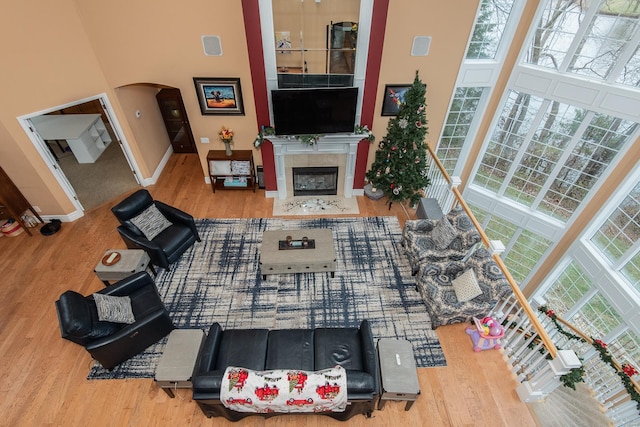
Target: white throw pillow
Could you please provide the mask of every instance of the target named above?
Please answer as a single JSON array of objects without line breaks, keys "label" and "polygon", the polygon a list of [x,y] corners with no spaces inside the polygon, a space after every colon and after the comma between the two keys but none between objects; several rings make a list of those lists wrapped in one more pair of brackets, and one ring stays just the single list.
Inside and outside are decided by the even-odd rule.
[{"label": "white throw pillow", "polygon": [[433,240],[435,244],[436,249],[443,250],[447,248],[455,238],[457,236],[457,232],[445,216],[438,221],[431,234]]},{"label": "white throw pillow", "polygon": [[98,318],[101,321],[130,324],[135,323],[135,318],[132,309],[130,297],[126,296],[121,297],[94,293],[93,295],[97,310]]},{"label": "white throw pillow", "polygon": [[153,203],[139,215],[131,219],[131,222],[137,227],[138,227],[148,240],[151,240],[167,228],[172,225]]},{"label": "white throw pillow", "polygon": [[482,290],[479,286],[473,269],[469,268],[462,274],[452,281],[452,285],[454,289],[457,298],[459,302],[466,302],[482,294]]}]

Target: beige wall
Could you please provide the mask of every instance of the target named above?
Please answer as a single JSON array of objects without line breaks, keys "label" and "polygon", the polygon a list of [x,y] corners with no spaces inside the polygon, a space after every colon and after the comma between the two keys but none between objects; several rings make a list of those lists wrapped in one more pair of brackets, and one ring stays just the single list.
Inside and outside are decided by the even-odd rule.
[{"label": "beige wall", "polygon": [[52,215],[64,214],[73,211],[73,206],[61,189],[18,122],[17,117],[105,92],[108,88],[77,14],[73,0],[61,0],[54,2],[43,2],[27,0],[19,2],[3,2],[3,23],[0,27],[0,49],[3,53],[3,63],[0,81],[0,90],[3,95],[3,101],[0,105],[0,121],[5,132],[0,131],[0,146],[2,150],[0,164],[29,200],[42,209],[43,214]]},{"label": "beige wall", "polygon": [[[204,171],[206,166],[205,158],[209,149],[224,149],[216,134],[223,125],[235,130],[234,144],[236,149],[250,149],[257,132],[255,113],[242,10],[241,1],[207,0],[193,0],[170,7],[153,0],[111,0],[107,2],[98,2],[87,0],[76,0],[81,18],[104,73],[112,88],[138,83],[151,83],[180,88]],[[201,114],[192,77],[240,77],[245,111],[245,116],[205,116]],[[204,56],[201,35],[219,35],[224,56]],[[209,137],[211,144],[199,144],[200,137]],[[118,23],[107,26],[114,31],[105,31],[105,23]]]},{"label": "beige wall", "polygon": [[[435,148],[456,82],[459,67],[462,62],[478,4],[478,0],[423,1],[419,0],[401,1],[390,1],[380,75],[380,79],[374,117],[373,131],[378,142],[385,136],[388,117],[381,117],[382,101],[381,95],[386,84],[411,84],[417,70],[422,81],[426,85],[427,119],[429,123],[428,143]],[[414,36],[432,36],[429,55],[416,57],[410,55]],[[369,164],[373,161],[376,142],[369,154]]]},{"label": "beige wall", "polygon": [[[158,88],[144,85],[132,85],[115,89],[115,94],[124,114],[120,119],[125,118],[128,124],[135,142],[131,147],[136,159],[144,159],[139,164],[143,177],[151,177],[165,154],[170,148],[170,141],[163,122],[162,116],[155,97],[159,90]],[[141,117],[136,117],[136,111],[140,111]]]},{"label": "beige wall", "polygon": [[[206,154],[209,149],[223,149],[216,132],[224,125],[235,129],[235,149],[250,149],[257,130],[241,2],[220,0],[194,0],[172,7],[151,0],[98,2],[87,0],[58,0],[55,4],[26,0],[4,4],[3,15],[8,17],[0,30],[4,66],[0,72],[0,88],[6,101],[0,105],[0,163],[32,202],[42,208],[45,215],[65,214],[74,211],[72,206],[18,123],[16,117],[103,93],[107,94],[126,137],[146,179],[151,176],[167,146],[166,137],[160,129],[158,116],[153,116],[153,93],[149,87],[129,85],[148,84],[172,86],[181,90],[198,148],[204,175]],[[427,115],[429,122],[429,143],[434,144],[440,132],[479,0],[454,0],[447,2],[431,0],[406,0],[402,2],[390,2],[378,93],[382,94],[385,84],[412,82],[416,69],[427,86]],[[192,77],[240,77],[245,110],[245,116],[203,116],[200,112]],[[425,57],[410,57],[411,41],[415,35],[432,36],[431,52]],[[222,43],[223,57],[204,56],[201,35],[219,35]],[[373,130],[378,140],[385,135],[388,118],[380,116],[381,99],[376,102]],[[141,120],[135,120],[135,109],[144,111]],[[209,137],[211,144],[198,143],[200,137]],[[370,159],[377,145],[373,144]]]}]

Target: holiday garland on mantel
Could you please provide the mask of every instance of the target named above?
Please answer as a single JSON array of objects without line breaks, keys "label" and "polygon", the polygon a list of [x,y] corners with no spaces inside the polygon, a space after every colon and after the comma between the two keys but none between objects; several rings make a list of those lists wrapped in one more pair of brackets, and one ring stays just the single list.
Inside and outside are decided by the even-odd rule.
[{"label": "holiday garland on mantel", "polygon": [[[634,366],[627,364],[621,365],[621,371],[607,348],[607,344],[598,339],[591,338],[591,344],[599,355],[601,360],[611,366],[620,378],[623,383],[625,388],[631,399],[635,401],[638,409],[640,410],[640,396],[630,378],[639,373]],[[545,315],[551,319],[558,331],[560,333],[570,339],[589,343],[586,339],[565,330],[563,326],[558,322],[556,313],[545,306],[540,306],[539,311],[545,313]],[[560,378],[564,385],[575,390],[575,383],[583,381],[584,369],[581,367]]]}]

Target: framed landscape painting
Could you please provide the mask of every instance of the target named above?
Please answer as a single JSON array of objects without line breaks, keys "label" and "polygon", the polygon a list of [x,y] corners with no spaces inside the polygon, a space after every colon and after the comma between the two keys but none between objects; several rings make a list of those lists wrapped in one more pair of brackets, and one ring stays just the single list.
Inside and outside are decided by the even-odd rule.
[{"label": "framed landscape painting", "polygon": [[202,115],[244,115],[244,110],[240,82],[240,78],[201,78],[197,77],[193,79],[198,97]]},{"label": "framed landscape painting", "polygon": [[404,97],[407,91],[411,87],[410,83],[405,85],[386,85],[385,88],[383,101],[382,106],[382,116],[394,116],[398,114],[400,106],[404,101]]}]

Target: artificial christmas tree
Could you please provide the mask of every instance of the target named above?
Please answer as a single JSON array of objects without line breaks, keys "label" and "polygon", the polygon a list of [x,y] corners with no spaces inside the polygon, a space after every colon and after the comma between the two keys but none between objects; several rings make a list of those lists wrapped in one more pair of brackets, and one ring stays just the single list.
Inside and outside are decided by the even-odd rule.
[{"label": "artificial christmas tree", "polygon": [[389,120],[386,135],[381,141],[375,155],[375,159],[366,175],[373,188],[383,190],[388,197],[390,207],[394,201],[401,202],[408,200],[412,206],[417,204],[423,196],[422,189],[430,184],[427,172],[427,155],[425,138],[428,131],[425,108],[426,86],[420,81],[417,70],[413,84],[405,93],[404,100],[400,105],[397,116]]}]

